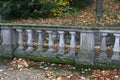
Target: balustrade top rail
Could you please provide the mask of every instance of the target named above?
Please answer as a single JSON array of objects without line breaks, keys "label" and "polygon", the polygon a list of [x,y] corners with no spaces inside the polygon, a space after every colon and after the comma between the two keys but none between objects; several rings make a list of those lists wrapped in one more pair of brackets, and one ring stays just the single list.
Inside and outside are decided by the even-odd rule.
[{"label": "balustrade top rail", "polygon": [[120,28],[120,26],[111,27],[111,26],[96,27],[88,26],[71,26],[67,25],[69,26],[64,25],[66,26],[60,25],[50,25],[46,24],[42,25],[36,24],[18,24],[4,23],[0,23],[0,25],[2,28],[6,28],[11,27],[14,29],[30,29],[28,28],[33,29],[40,29],[45,30],[43,29],[48,30],[46,29],[51,30],[51,29],[54,30],[63,30],[63,29],[67,31],[78,31],[83,30],[81,31],[86,30],[95,30],[93,31],[98,30],[114,30],[119,32]]}]

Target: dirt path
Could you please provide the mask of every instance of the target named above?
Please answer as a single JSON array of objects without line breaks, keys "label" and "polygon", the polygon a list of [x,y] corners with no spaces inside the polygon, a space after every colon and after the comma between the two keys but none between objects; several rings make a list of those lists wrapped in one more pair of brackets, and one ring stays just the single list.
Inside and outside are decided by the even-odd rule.
[{"label": "dirt path", "polygon": [[0,61],[0,80],[47,80],[45,78],[44,71],[40,69],[28,68],[24,68],[18,71],[16,70],[8,70],[9,65],[8,67],[7,62],[8,61],[2,61],[4,62]]},{"label": "dirt path", "polygon": [[[72,66],[67,64],[61,64],[49,63],[41,62],[27,61],[23,59],[15,59],[11,61],[1,60],[0,61],[0,80],[120,80],[120,69],[108,70],[98,70],[100,69],[95,70],[89,69],[91,68],[85,69],[77,70],[76,72],[75,67]],[[25,69],[25,67],[20,65],[21,63],[20,61],[23,61],[22,64],[24,62],[29,63],[29,67],[28,65]]]},{"label": "dirt path", "polygon": [[[56,66],[58,67],[57,68],[55,67],[51,67],[51,65],[53,66],[57,65],[53,63],[53,64],[41,62],[41,63],[45,63],[43,65],[35,66],[28,66],[26,69],[25,67],[18,69],[16,69],[14,64],[12,64],[12,68],[10,64],[9,66],[10,61],[2,60],[0,60],[0,80],[68,80],[70,79],[66,79],[70,77],[71,74],[72,76],[74,75],[70,73],[69,70],[65,69],[61,67]],[[69,80],[73,80],[75,79],[71,79]],[[12,63],[14,63],[13,61]],[[38,62],[37,64],[39,64]],[[59,66],[61,66],[60,64]],[[77,80],[79,80],[78,78]]]}]

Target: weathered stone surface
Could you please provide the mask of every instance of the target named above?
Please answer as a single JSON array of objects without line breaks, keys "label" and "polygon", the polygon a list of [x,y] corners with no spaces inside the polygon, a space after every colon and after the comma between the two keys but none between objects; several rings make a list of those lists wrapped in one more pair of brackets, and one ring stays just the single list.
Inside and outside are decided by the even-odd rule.
[{"label": "weathered stone surface", "polygon": [[0,48],[0,53],[4,55],[11,55],[12,53],[12,49],[11,45],[1,45]]},{"label": "weathered stone surface", "polygon": [[114,52],[111,58],[111,59],[116,61],[120,61],[120,56],[119,52]]},{"label": "weathered stone surface", "polygon": [[95,42],[95,37],[93,32],[94,31],[88,30],[92,32],[88,33],[81,33],[80,36],[80,50],[87,50],[88,52],[94,50]]},{"label": "weathered stone surface", "polygon": [[12,39],[11,34],[11,29],[9,28],[6,29],[2,28],[1,31],[2,43],[0,47],[0,50],[2,54],[12,54],[12,40],[11,37]]},{"label": "weathered stone surface", "polygon": [[109,57],[108,59],[107,53],[106,55],[105,51],[104,51],[100,53],[98,57],[98,62],[101,63],[110,63],[111,61]]},{"label": "weathered stone surface", "polygon": [[31,55],[37,56],[41,56],[41,53],[42,55],[45,51],[43,48],[39,47],[38,49],[34,51]]},{"label": "weathered stone surface", "polygon": [[13,54],[23,55],[27,55],[27,53],[25,53],[25,50],[20,51],[22,50],[16,50]]},{"label": "weathered stone surface", "polygon": [[89,52],[83,51],[85,52],[79,52],[75,58],[76,63],[77,62],[86,63],[90,63],[90,64],[94,62],[95,53],[93,52]]},{"label": "weathered stone surface", "polygon": [[75,53],[68,53],[62,56],[64,57],[62,58],[67,59],[74,60],[75,58]]}]

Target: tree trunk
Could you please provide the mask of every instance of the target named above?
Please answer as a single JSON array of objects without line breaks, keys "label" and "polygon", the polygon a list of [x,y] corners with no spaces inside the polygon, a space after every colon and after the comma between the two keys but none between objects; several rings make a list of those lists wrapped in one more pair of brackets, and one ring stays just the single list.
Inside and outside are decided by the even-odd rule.
[{"label": "tree trunk", "polygon": [[102,14],[103,8],[103,0],[96,0],[96,13],[99,14],[97,15]]},{"label": "tree trunk", "polygon": [[2,21],[2,17],[0,13],[0,24]]}]

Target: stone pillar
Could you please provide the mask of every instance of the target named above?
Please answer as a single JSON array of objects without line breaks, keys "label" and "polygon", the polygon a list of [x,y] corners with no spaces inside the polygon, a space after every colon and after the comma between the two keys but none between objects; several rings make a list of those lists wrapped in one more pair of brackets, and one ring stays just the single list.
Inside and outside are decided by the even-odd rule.
[{"label": "stone pillar", "polygon": [[19,29],[17,29],[18,35],[18,47],[16,51],[23,51],[24,50],[23,41],[23,30]]},{"label": "stone pillar", "polygon": [[47,31],[47,32],[49,35],[49,40],[48,45],[49,47],[48,52],[53,52],[54,48],[53,50],[54,43],[52,33],[53,35],[53,31]]},{"label": "stone pillar", "polygon": [[64,42],[64,31],[58,31],[59,35],[60,33],[59,44],[59,52],[58,50],[57,54],[64,54],[65,53],[64,46],[65,45]]},{"label": "stone pillar", "polygon": [[75,49],[76,45],[75,40],[75,36],[76,32],[70,32],[71,36],[70,47],[70,52],[69,53],[75,54]]},{"label": "stone pillar", "polygon": [[94,32],[90,30],[87,30],[90,32],[85,31],[87,32],[81,32],[80,39],[80,50],[83,51],[87,51],[87,52],[95,50],[94,49],[95,42],[94,38],[95,40],[94,36]]},{"label": "stone pillar", "polygon": [[95,53],[94,52],[94,46],[95,40],[94,35],[94,31],[90,30],[82,30],[85,32],[81,32],[80,35],[80,52],[77,52],[80,54],[77,54],[76,59],[75,57],[76,62],[89,63],[90,63],[90,64],[94,62]]},{"label": "stone pillar", "polygon": [[[6,27],[5,26],[1,28],[1,39],[2,39],[2,42],[0,47],[0,52],[1,54],[12,54],[12,39],[11,39],[12,38],[12,35],[11,35],[11,28],[8,27]],[[5,27],[5,28],[4,28]]]},{"label": "stone pillar", "polygon": [[34,50],[33,45],[32,32],[32,30],[27,30],[26,29],[28,38],[27,42],[28,44],[28,49],[27,47],[26,52],[30,52]]},{"label": "stone pillar", "polygon": [[42,30],[37,30],[38,34],[38,44],[39,50],[41,48],[42,50],[43,44],[43,39],[42,34]]},{"label": "stone pillar", "polygon": [[120,34],[114,33],[115,39],[114,48],[113,46],[113,51],[114,53],[111,58],[113,60],[120,60],[120,54],[119,56],[120,50]]}]

